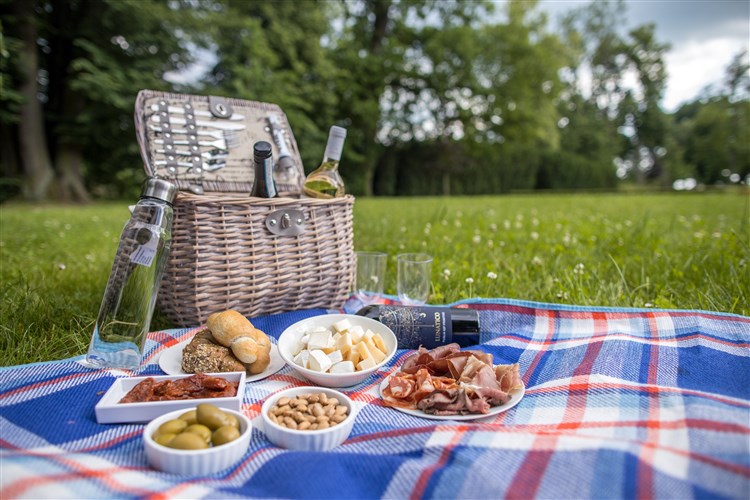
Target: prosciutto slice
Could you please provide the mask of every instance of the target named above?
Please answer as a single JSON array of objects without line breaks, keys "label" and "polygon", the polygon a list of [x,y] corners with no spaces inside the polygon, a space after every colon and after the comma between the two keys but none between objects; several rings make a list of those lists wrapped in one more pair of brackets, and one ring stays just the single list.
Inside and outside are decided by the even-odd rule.
[{"label": "prosciutto slice", "polygon": [[449,344],[430,351],[420,347],[416,353],[405,361],[400,371],[392,376],[383,391],[384,403],[390,406],[420,410],[426,413],[440,415],[477,414],[487,414],[492,407],[507,403],[511,397],[509,392],[522,387],[518,364],[495,366],[491,355],[482,351],[474,350],[461,351],[458,344]]}]

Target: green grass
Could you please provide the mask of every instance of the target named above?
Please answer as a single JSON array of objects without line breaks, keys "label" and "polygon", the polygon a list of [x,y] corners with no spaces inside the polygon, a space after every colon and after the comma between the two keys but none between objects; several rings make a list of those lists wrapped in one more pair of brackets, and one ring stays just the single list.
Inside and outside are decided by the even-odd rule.
[{"label": "green grass", "polygon": [[[385,291],[395,295],[395,256],[401,252],[423,251],[434,255],[432,303],[446,303],[473,297],[501,297],[553,303],[621,307],[695,309],[750,315],[750,196],[735,194],[618,194],[519,195],[496,197],[358,199],[355,205],[355,247],[359,250],[378,250],[390,254]],[[2,284],[0,348],[3,366],[75,356],[86,352],[121,229],[128,216],[126,203],[98,203],[83,207],[7,205],[0,207],[0,277]],[[157,314],[151,330],[172,326],[163,316]]]}]

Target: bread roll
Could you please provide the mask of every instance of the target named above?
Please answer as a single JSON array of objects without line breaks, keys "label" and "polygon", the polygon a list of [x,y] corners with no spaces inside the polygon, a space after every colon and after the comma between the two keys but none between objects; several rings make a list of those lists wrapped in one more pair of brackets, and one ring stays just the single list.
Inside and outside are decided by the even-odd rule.
[{"label": "bread roll", "polygon": [[247,371],[252,374],[261,373],[270,363],[271,342],[265,333],[255,328],[245,316],[235,310],[228,310],[218,313],[211,314],[207,320],[207,326],[215,340],[220,344],[231,349],[232,353],[243,363],[247,366]]}]

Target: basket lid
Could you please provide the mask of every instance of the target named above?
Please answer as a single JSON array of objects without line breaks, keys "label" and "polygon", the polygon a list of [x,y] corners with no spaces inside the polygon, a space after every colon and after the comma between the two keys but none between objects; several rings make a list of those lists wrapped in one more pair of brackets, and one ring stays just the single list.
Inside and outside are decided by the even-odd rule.
[{"label": "basket lid", "polygon": [[151,177],[169,180],[181,190],[199,194],[206,192],[250,193],[254,184],[253,145],[258,141],[268,141],[272,146],[275,163],[274,176],[279,193],[285,195],[299,195],[304,179],[304,168],[294,136],[286,116],[279,106],[275,104],[224,97],[168,93],[142,89],[137,95],[134,114],[137,137],[146,173]]}]

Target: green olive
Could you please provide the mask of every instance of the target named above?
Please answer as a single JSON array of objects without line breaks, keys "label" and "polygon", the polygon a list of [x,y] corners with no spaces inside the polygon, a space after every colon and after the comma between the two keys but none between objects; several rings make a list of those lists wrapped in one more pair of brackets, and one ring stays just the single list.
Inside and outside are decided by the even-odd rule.
[{"label": "green olive", "polygon": [[169,433],[174,434],[178,434],[188,427],[188,424],[185,420],[175,419],[174,420],[170,420],[164,423],[158,428],[157,433],[160,434],[164,434]]},{"label": "green olive", "polygon": [[239,429],[239,422],[237,418],[233,415],[232,414],[225,411],[222,413],[224,413],[227,423],[224,425],[228,425],[236,428]]},{"label": "green olive", "polygon": [[194,424],[187,427],[183,432],[191,432],[198,435],[206,441],[207,443],[211,441],[212,432],[209,428],[203,425],[199,424]]},{"label": "green olive", "polygon": [[176,437],[176,434],[170,433],[163,433],[159,434],[157,431],[152,437],[155,442],[166,447],[170,441]]},{"label": "green olive", "polygon": [[220,427],[213,432],[211,440],[214,446],[219,446],[230,442],[240,437],[240,433],[238,429],[230,425],[226,425],[221,427]]},{"label": "green olive", "polygon": [[171,448],[189,450],[204,449],[209,447],[208,443],[199,435],[189,432],[184,432],[179,434],[170,441],[167,446]]},{"label": "green olive", "polygon": [[197,406],[197,419],[198,423],[207,426],[210,430],[215,430],[227,424],[226,414],[218,408],[209,404],[201,404]]},{"label": "green olive", "polygon": [[184,420],[190,425],[196,424],[197,422],[196,410],[191,410],[179,416],[179,419]]}]

